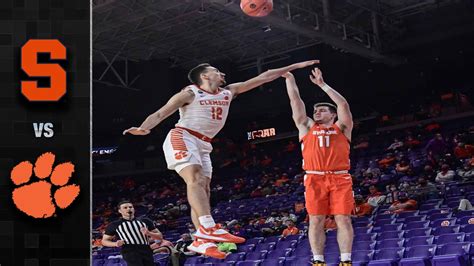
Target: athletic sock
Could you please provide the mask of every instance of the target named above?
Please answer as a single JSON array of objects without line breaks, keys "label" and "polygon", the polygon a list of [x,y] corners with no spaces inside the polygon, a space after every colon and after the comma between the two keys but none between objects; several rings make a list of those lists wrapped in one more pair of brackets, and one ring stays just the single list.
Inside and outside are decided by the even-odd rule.
[{"label": "athletic sock", "polygon": [[351,261],[351,253],[341,253],[341,262]]},{"label": "athletic sock", "polygon": [[324,255],[313,255],[313,260],[316,261],[324,262],[325,261],[324,259]]},{"label": "athletic sock", "polygon": [[211,228],[216,226],[215,222],[212,217],[211,215],[206,215],[198,218],[201,225],[206,229]]}]

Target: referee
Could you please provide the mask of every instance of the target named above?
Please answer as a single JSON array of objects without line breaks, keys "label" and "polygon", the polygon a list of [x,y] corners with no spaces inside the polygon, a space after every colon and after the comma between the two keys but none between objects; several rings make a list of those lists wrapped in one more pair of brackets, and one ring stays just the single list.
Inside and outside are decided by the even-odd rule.
[{"label": "referee", "polygon": [[[150,237],[154,239],[163,239],[162,235],[154,225],[152,221],[146,218],[138,219],[134,217],[135,211],[131,201],[123,201],[118,204],[118,211],[121,215],[123,217],[109,224],[106,229],[102,239],[103,246],[110,247],[122,247],[121,253],[128,266],[154,266],[153,253],[150,247],[149,238]],[[117,236],[119,240],[113,241],[116,236]]]}]

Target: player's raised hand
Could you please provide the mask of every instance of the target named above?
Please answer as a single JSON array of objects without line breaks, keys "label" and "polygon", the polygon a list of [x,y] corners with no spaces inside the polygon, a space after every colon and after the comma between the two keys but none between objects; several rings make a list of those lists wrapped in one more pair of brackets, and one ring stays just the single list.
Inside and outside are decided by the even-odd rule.
[{"label": "player's raised hand", "polygon": [[293,65],[295,69],[298,68],[304,68],[308,66],[310,66],[316,64],[320,62],[319,60],[310,60],[308,61],[300,62]]},{"label": "player's raised hand", "polygon": [[313,73],[309,76],[311,81],[315,84],[321,87],[325,85],[323,78],[322,73],[319,68],[314,68],[311,73]]},{"label": "player's raised hand", "polygon": [[150,132],[150,130],[139,128],[141,127],[132,127],[128,129],[123,131],[123,135],[126,135],[128,133],[134,135],[148,135]]}]

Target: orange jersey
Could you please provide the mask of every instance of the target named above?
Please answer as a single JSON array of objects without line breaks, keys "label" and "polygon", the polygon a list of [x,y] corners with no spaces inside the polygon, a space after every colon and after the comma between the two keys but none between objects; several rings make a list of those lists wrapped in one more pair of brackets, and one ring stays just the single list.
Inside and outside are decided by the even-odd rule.
[{"label": "orange jersey", "polygon": [[328,128],[323,127],[316,123],[301,140],[302,146],[303,169],[307,171],[333,171],[350,170],[350,164],[349,155],[350,149],[350,144],[348,139],[342,132],[339,127],[335,124]]}]

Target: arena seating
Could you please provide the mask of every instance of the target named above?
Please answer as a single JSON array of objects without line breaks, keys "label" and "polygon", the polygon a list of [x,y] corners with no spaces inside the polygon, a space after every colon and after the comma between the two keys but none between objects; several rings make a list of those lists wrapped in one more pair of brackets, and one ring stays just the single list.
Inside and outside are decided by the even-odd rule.
[{"label": "arena seating", "polygon": [[[371,217],[353,218],[353,224],[355,236],[353,246],[353,265],[402,265],[406,266],[423,265],[451,266],[462,265],[473,265],[474,242],[474,211],[457,211],[461,199],[474,200],[473,183],[463,181],[456,177],[453,181],[439,185],[440,193],[423,199],[418,199],[418,210],[398,213],[387,213],[389,203],[375,208]],[[245,243],[238,246],[237,253],[230,254],[224,261],[200,256],[189,257],[185,262],[185,266],[233,265],[237,266],[292,265],[309,265],[311,252],[307,236],[307,223],[301,222],[296,225],[301,229],[300,235],[293,235],[283,239],[279,236],[268,236],[256,235],[255,226],[243,225],[243,228],[250,236]],[[270,196],[221,201],[214,206],[212,211],[216,221],[247,220],[257,214],[267,218],[274,211],[292,210],[296,203],[304,202],[304,187],[300,184],[296,184],[289,194],[279,193]],[[352,173],[356,176],[375,161],[382,158],[386,152],[383,148],[387,146],[375,142],[370,145],[376,147],[360,155],[354,156]],[[124,261],[116,257],[119,253],[119,249],[101,248],[93,256],[93,265],[124,265]],[[428,161],[428,156],[422,148],[402,151],[409,160],[411,168],[415,171],[416,178]],[[325,255],[327,265],[337,265],[339,260],[339,250],[336,239],[337,230],[327,232]],[[187,215],[176,219],[174,228],[163,232],[165,239],[173,242],[179,239],[181,233],[187,232],[187,226],[191,221]],[[383,171],[380,183],[386,178],[388,184],[399,178],[393,166]],[[156,265],[169,265],[167,254],[155,256]],[[272,167],[280,165],[285,161],[283,157],[273,162]],[[354,189],[364,195],[364,189],[355,183]],[[446,134],[455,134],[456,129],[450,129]],[[101,224],[94,222],[94,228]],[[427,135],[423,144],[429,140]],[[296,152],[290,155],[295,156]]]}]

